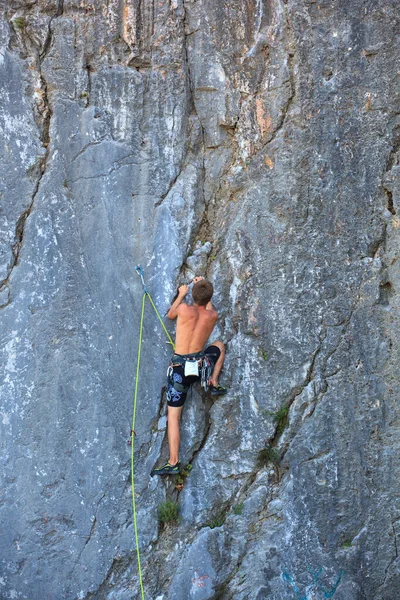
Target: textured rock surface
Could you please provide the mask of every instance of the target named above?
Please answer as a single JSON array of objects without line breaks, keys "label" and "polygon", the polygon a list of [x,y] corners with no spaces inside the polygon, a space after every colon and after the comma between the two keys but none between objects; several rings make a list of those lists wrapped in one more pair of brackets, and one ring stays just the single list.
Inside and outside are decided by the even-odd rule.
[{"label": "textured rock surface", "polygon": [[[1,598],[132,600],[140,598],[130,500],[130,461],[129,438],[141,292],[134,265],[144,265],[148,285],[162,313],[167,309],[177,284],[196,273],[209,276],[216,285],[216,305],[221,317],[218,335],[228,343],[224,381],[231,391],[213,404],[195,389],[185,408],[181,459],[193,467],[180,493],[170,481],[151,479],[150,470],[166,451],[164,375],[170,351],[151,308],[147,306],[136,445],[138,519],[146,598],[156,600],[274,599],[396,600],[398,596],[400,573],[397,539],[400,525],[399,390],[399,197],[400,100],[398,50],[399,4],[391,1],[169,0],[3,0],[1,4],[0,171],[0,293],[2,381],[1,388]],[[180,501],[180,526],[158,526],[157,507],[166,498]],[[275,462],[261,463],[259,453],[264,447]]]}]

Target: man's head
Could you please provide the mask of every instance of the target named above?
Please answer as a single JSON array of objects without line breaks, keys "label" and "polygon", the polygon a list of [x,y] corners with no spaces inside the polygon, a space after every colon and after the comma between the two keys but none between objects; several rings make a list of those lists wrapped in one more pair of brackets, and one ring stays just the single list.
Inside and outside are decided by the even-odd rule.
[{"label": "man's head", "polygon": [[213,294],[213,286],[211,282],[205,279],[203,279],[194,284],[192,289],[192,293],[193,299],[196,304],[200,306],[206,306],[211,299]]}]

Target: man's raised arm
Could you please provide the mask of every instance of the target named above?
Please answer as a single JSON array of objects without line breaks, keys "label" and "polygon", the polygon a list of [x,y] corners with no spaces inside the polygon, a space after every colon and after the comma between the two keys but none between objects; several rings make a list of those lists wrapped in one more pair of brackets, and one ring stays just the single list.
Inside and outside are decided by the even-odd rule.
[{"label": "man's raised arm", "polygon": [[177,297],[170,308],[167,314],[168,318],[171,319],[175,319],[178,315],[178,308],[181,303],[183,299],[187,294],[189,290],[189,286],[185,285],[183,285],[179,287],[179,288]]}]

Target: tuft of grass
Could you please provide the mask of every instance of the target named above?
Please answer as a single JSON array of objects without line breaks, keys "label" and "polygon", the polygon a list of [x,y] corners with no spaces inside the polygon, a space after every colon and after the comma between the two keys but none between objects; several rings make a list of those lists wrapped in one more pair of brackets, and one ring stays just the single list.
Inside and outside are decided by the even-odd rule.
[{"label": "tuft of grass", "polygon": [[343,549],[347,549],[352,547],[352,542],[350,540],[346,540],[342,543],[341,548]]},{"label": "tuft of grass", "polygon": [[271,446],[267,446],[259,452],[258,457],[259,463],[264,466],[272,463],[274,466],[278,466],[279,462],[279,453],[277,449]]},{"label": "tuft of grass", "polygon": [[268,410],[264,409],[260,411],[263,416],[268,416],[272,417],[274,422],[276,425],[276,433],[281,434],[288,425],[289,421],[288,417],[289,411],[289,407],[285,406],[275,412],[272,412]]},{"label": "tuft of grass", "polygon": [[173,523],[179,523],[179,507],[178,503],[168,500],[159,505],[158,510],[158,519],[160,524]]},{"label": "tuft of grass", "polygon": [[268,359],[268,354],[264,348],[260,348],[259,351],[259,356],[263,359],[261,360],[267,361]]},{"label": "tuft of grass", "polygon": [[273,419],[277,426],[277,430],[276,430],[278,434],[281,434],[287,426],[288,424],[288,419],[289,407],[285,406],[278,410],[277,412],[273,413]]},{"label": "tuft of grass", "polygon": [[280,460],[279,451],[275,448],[270,445],[264,448],[259,452],[258,457],[258,462],[259,466],[267,466],[272,463],[274,469],[277,480],[280,481],[280,473],[279,464]]},{"label": "tuft of grass", "polygon": [[222,510],[222,511],[212,518],[208,525],[211,529],[222,526],[225,522],[227,514],[227,510]]},{"label": "tuft of grass", "polygon": [[244,505],[244,503],[242,502],[234,506],[232,510],[235,515],[241,515],[243,511]]},{"label": "tuft of grass", "polygon": [[23,30],[24,29],[26,24],[25,19],[25,18],[21,16],[22,17],[16,17],[16,18],[12,20],[13,26],[14,24],[15,29]]}]

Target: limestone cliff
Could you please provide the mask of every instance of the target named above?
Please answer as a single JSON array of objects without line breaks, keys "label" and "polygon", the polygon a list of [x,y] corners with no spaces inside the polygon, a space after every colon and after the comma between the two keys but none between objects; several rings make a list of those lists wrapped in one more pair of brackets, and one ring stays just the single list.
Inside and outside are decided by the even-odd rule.
[{"label": "limestone cliff", "polygon": [[[152,479],[149,472],[166,451],[164,383],[170,348],[151,308],[147,306],[136,436],[136,485],[141,553],[146,600],[324,600],[397,600],[400,587],[400,564],[397,541],[400,526],[399,387],[399,193],[400,104],[398,43],[400,30],[399,2],[390,0],[0,0],[0,26],[0,204],[1,406],[0,597],[34,600],[135,600],[140,599],[131,506],[129,437],[142,289],[134,267],[143,264],[150,293],[164,315],[178,284],[199,273],[214,281],[220,322],[217,334],[228,344],[223,380],[230,393],[214,402],[195,387],[184,411],[181,461],[193,467],[180,492],[171,480]],[[156,509],[167,498],[180,502],[180,525],[159,526]]]}]

